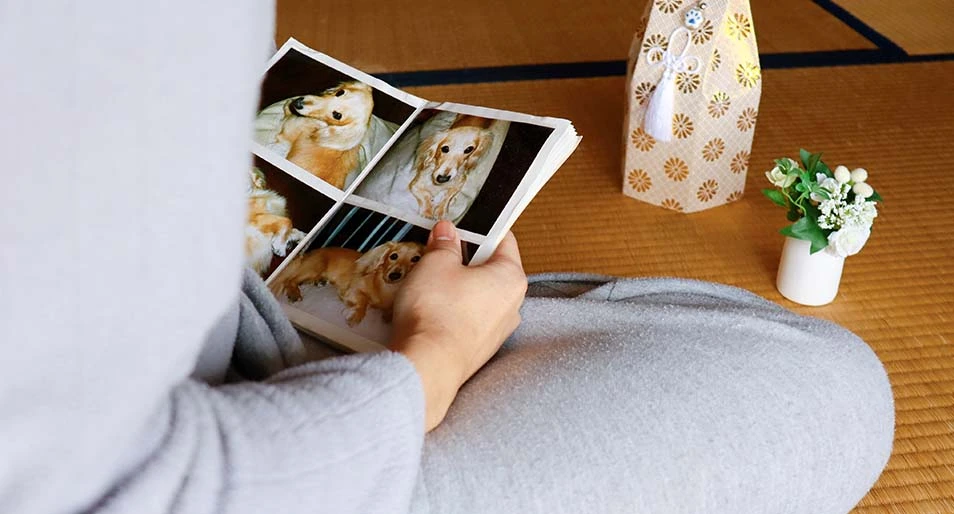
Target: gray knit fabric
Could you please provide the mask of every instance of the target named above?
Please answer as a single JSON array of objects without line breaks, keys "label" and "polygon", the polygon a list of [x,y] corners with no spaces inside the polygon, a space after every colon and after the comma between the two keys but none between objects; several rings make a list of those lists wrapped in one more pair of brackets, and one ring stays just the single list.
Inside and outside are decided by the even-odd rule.
[{"label": "gray knit fabric", "polygon": [[871,349],[855,335],[831,323],[797,315],[745,291],[715,284],[675,279],[612,280],[597,276],[547,275],[534,277],[523,311],[523,323],[497,356],[463,388],[443,424],[427,437],[413,511],[419,513],[794,513],[843,513],[849,511],[875,482],[891,454],[894,422],[893,396],[883,367]]}]

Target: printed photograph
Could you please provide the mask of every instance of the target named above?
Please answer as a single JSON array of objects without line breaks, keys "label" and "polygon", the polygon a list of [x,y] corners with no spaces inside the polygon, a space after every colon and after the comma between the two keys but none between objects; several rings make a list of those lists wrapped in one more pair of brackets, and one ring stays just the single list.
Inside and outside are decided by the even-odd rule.
[{"label": "printed photograph", "polygon": [[334,206],[335,202],[255,155],[252,165],[248,171],[248,214],[245,235],[245,248],[247,264],[264,278],[268,277],[287,256],[304,240],[306,235]]},{"label": "printed photograph", "polygon": [[462,229],[485,235],[500,216],[552,132],[553,128],[434,109],[426,109],[421,112],[399,139],[385,154],[355,191],[357,195],[427,219],[453,221]]},{"label": "printed photograph", "polygon": [[[423,254],[429,230],[378,212],[350,205],[343,205],[311,240],[307,249],[296,256],[269,285],[274,295],[283,303],[376,342],[386,345],[389,335],[394,297]],[[466,263],[478,246],[467,242],[464,250]]]},{"label": "printed photograph", "polygon": [[338,189],[346,189],[414,111],[413,107],[333,67],[318,61],[292,48],[269,69],[263,81],[260,108],[255,124],[255,141]]}]

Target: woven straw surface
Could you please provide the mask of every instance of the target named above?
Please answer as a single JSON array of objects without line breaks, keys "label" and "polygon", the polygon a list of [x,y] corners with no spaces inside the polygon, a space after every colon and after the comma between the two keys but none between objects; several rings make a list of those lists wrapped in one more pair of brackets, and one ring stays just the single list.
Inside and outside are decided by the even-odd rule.
[{"label": "woven straw surface", "polygon": [[835,0],[836,3],[897,44],[910,54],[934,54],[954,52],[954,32],[951,28],[951,18],[954,13],[954,2],[947,0]]},{"label": "woven straw surface", "polygon": [[[322,0],[279,0],[278,42],[291,37],[368,72],[452,69],[507,65],[616,60],[624,59],[643,9],[644,1],[604,0],[581,1],[575,0],[488,0],[476,2],[448,2],[441,0],[417,0],[413,2],[362,0],[334,3],[333,14],[328,16],[329,2]],[[768,52],[872,48],[872,44],[817,6],[805,0],[771,0],[751,3],[761,51]]]},{"label": "woven straw surface", "polygon": [[[954,242],[950,199],[954,189],[949,147],[954,137],[954,102],[950,94],[954,62],[764,70],[762,98],[745,197],[736,203],[687,216],[641,203],[621,195],[622,77],[420,87],[408,89],[425,98],[474,104],[572,119],[584,138],[579,149],[527,209],[514,228],[528,272],[577,271],[630,276],[679,276],[715,281],[743,287],[798,312],[833,320],[858,334],[873,347],[886,366],[896,395],[897,427],[894,453],[883,476],[854,512],[862,513],[954,513]],[[321,17],[316,0],[280,1],[279,39],[292,35],[328,53],[375,72],[624,58],[641,7],[622,8],[625,2],[556,2],[563,7],[536,7],[544,2],[492,2],[486,13],[456,10],[451,28],[442,25],[448,16],[435,14],[436,2],[421,0],[415,9],[422,22],[384,3],[356,2],[341,6],[341,16]],[[831,305],[815,308],[798,306],[782,298],[773,286],[783,238],[776,231],[785,225],[784,212],[757,193],[767,184],[762,173],[776,156],[797,156],[798,145],[825,153],[826,163],[867,167],[871,182],[886,199],[867,247],[847,261],[839,295]],[[752,3],[762,52],[871,48],[869,43],[810,1],[784,0]],[[804,37],[806,26],[813,27],[811,39]]]}]

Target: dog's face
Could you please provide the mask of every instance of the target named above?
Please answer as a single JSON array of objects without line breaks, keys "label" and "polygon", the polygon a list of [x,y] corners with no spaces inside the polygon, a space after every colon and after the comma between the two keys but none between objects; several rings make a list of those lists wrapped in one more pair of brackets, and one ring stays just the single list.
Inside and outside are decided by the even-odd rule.
[{"label": "dog's face", "polygon": [[341,83],[335,87],[328,89],[317,95],[307,95],[290,99],[286,105],[286,114],[299,117],[310,118],[328,126],[364,125],[368,123],[373,109],[372,89],[369,85],[355,81]]},{"label": "dog's face", "polygon": [[381,245],[366,253],[357,260],[357,274],[373,274],[376,278],[387,284],[394,284],[403,280],[423,255],[424,246],[418,243],[410,242],[390,242]]},{"label": "dog's face", "polygon": [[430,181],[437,186],[453,182],[457,179],[463,179],[477,164],[492,142],[491,135],[483,128],[469,126],[453,128],[441,133],[436,134],[427,140],[424,146],[421,150],[426,152],[426,157],[423,163],[424,168],[430,171]]}]

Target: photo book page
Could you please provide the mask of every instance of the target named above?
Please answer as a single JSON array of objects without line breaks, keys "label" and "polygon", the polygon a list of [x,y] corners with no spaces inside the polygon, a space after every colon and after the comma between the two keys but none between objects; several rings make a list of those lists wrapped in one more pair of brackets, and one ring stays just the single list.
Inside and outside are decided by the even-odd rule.
[{"label": "photo book page", "polygon": [[245,246],[248,264],[265,279],[296,328],[348,351],[381,351],[389,340],[394,295],[421,257],[431,228],[440,219],[454,222],[461,237],[465,264],[480,264],[490,257],[518,216],[578,145],[580,139],[570,121],[459,104],[431,102],[409,94],[291,39],[269,61],[263,80],[251,151],[252,165],[248,172],[248,215]]}]

